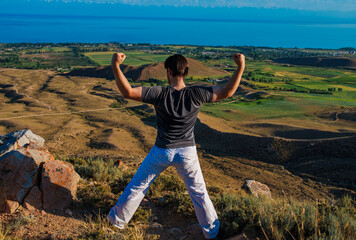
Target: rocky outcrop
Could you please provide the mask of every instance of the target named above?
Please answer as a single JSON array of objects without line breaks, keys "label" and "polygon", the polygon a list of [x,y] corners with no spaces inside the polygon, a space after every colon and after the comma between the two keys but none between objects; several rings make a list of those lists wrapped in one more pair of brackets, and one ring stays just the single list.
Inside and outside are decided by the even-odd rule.
[{"label": "rocky outcrop", "polygon": [[24,204],[23,204],[28,210],[43,209],[43,205],[42,200],[43,195],[41,191],[38,186],[34,186],[24,200]]},{"label": "rocky outcrop", "polygon": [[265,196],[269,198],[271,197],[271,193],[269,187],[266,185],[254,180],[246,180],[241,188],[244,189],[249,193],[257,197],[260,196]]},{"label": "rocky outcrop", "polygon": [[69,205],[69,204],[75,196],[77,188],[77,183],[80,177],[75,171],[71,164],[55,160],[51,161],[44,163],[42,170],[41,188],[43,192],[43,209],[50,209],[54,208],[57,209],[64,208]]},{"label": "rocky outcrop", "polygon": [[6,135],[0,136],[0,212],[12,213],[22,204],[27,208],[31,210],[36,209],[57,209],[66,207],[75,196],[79,177],[71,164],[55,160],[49,152],[44,146],[44,138],[33,134],[31,130],[22,130]]},{"label": "rocky outcrop", "polygon": [[21,147],[25,147],[29,144],[31,143],[35,143],[36,145],[41,146],[43,147],[44,145],[45,140],[41,137],[37,135],[33,134],[34,133],[30,130],[21,130],[9,134],[7,135],[0,135],[0,156],[1,156],[10,151],[15,150]]}]

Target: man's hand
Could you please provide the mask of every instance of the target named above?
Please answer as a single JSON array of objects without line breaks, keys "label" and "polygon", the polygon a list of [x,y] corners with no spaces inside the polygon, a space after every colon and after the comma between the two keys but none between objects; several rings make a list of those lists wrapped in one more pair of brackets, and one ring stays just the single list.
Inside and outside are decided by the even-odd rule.
[{"label": "man's hand", "polygon": [[237,53],[232,56],[232,57],[234,61],[237,65],[238,66],[242,67],[243,69],[245,66],[245,56],[242,54]]},{"label": "man's hand", "polygon": [[142,87],[138,87],[132,88],[130,84],[120,68],[120,64],[124,61],[126,57],[125,54],[121,53],[114,53],[112,59],[112,69],[115,77],[116,83],[120,91],[123,95],[125,98],[134,99],[132,100],[142,101]]},{"label": "man's hand", "polygon": [[114,54],[113,55],[112,60],[112,64],[120,65],[125,59],[126,57],[126,55],[122,53],[116,53]]},{"label": "man's hand", "polygon": [[214,87],[213,88],[213,97],[212,102],[217,101],[230,97],[234,94],[238,87],[240,83],[243,72],[245,68],[245,56],[242,54],[237,53],[232,56],[232,57],[234,61],[237,65],[238,67],[236,71],[233,76],[232,76],[228,82],[225,87],[218,86]]}]

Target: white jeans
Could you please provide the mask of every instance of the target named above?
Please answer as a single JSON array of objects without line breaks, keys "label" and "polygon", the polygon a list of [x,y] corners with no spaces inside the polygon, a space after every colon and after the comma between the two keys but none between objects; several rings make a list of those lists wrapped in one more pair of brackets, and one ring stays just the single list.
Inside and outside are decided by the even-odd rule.
[{"label": "white jeans", "polygon": [[132,217],[148,190],[150,185],[161,172],[171,165],[175,167],[186,186],[193,203],[196,214],[204,235],[207,238],[215,238],[218,233],[220,224],[216,212],[207,192],[199,162],[195,146],[169,149],[165,149],[154,146],[144,160],[136,173],[119,198],[116,204],[110,211],[107,217],[111,224],[121,229],[125,227]]}]

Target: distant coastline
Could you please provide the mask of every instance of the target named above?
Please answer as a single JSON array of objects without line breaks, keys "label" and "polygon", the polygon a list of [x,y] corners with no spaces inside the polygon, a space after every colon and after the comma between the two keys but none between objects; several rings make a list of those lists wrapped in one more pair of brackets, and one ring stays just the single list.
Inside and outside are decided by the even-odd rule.
[{"label": "distant coastline", "polygon": [[356,37],[356,23],[351,20],[322,22],[315,22],[308,20],[295,21],[291,20],[281,21],[272,19],[267,21],[257,20],[206,18],[154,17],[114,16],[57,15],[35,14],[0,14],[0,27],[1,31],[0,42],[9,43],[29,42],[33,43],[40,42],[50,42],[54,43],[65,42],[86,42],[90,43],[103,42],[120,42],[162,44],[172,44],[218,46],[259,46],[293,48],[315,48],[336,49],[344,47],[355,47]]}]

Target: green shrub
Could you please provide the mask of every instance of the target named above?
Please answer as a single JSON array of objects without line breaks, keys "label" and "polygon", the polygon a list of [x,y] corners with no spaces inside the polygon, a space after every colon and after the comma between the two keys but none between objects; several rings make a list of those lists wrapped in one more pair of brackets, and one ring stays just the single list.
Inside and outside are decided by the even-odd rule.
[{"label": "green shrub", "polygon": [[344,197],[334,206],[327,203],[323,203],[301,202],[291,198],[275,199],[261,198],[257,198],[250,195],[245,196],[241,195],[223,194],[213,200],[221,222],[221,229],[224,236],[227,237],[251,230],[270,239],[356,239],[356,233],[355,209],[352,204],[352,200],[348,197]]},{"label": "green shrub", "polygon": [[194,212],[194,208],[190,197],[187,193],[175,191],[169,195],[165,195],[165,202],[164,204],[169,206],[171,208],[171,212],[174,212],[180,215],[187,217],[189,217],[193,216]]},{"label": "green shrub", "polygon": [[179,176],[175,175],[160,174],[151,185],[149,190],[147,194],[148,197],[155,197],[153,198],[161,197],[163,196],[165,192],[169,191],[178,192],[185,191],[186,188],[183,182]]},{"label": "green shrub", "polygon": [[122,177],[123,173],[115,164],[115,161],[111,159],[106,160],[101,158],[85,158],[72,157],[68,158],[61,158],[60,160],[66,161],[72,163],[76,171],[82,178],[103,182],[112,182],[116,179]]},{"label": "green shrub", "polygon": [[119,197],[111,192],[111,188],[109,185],[100,183],[94,184],[95,183],[87,184],[89,183],[84,183],[79,185],[77,192],[77,201],[76,203],[80,205],[80,207],[87,209],[94,210],[101,209],[101,211],[105,212],[109,211],[111,207],[115,204],[118,198]]},{"label": "green shrub", "polygon": [[151,209],[147,208],[142,208],[144,207],[139,206],[134,215],[131,221],[134,222],[147,223],[151,220],[152,214]]}]

